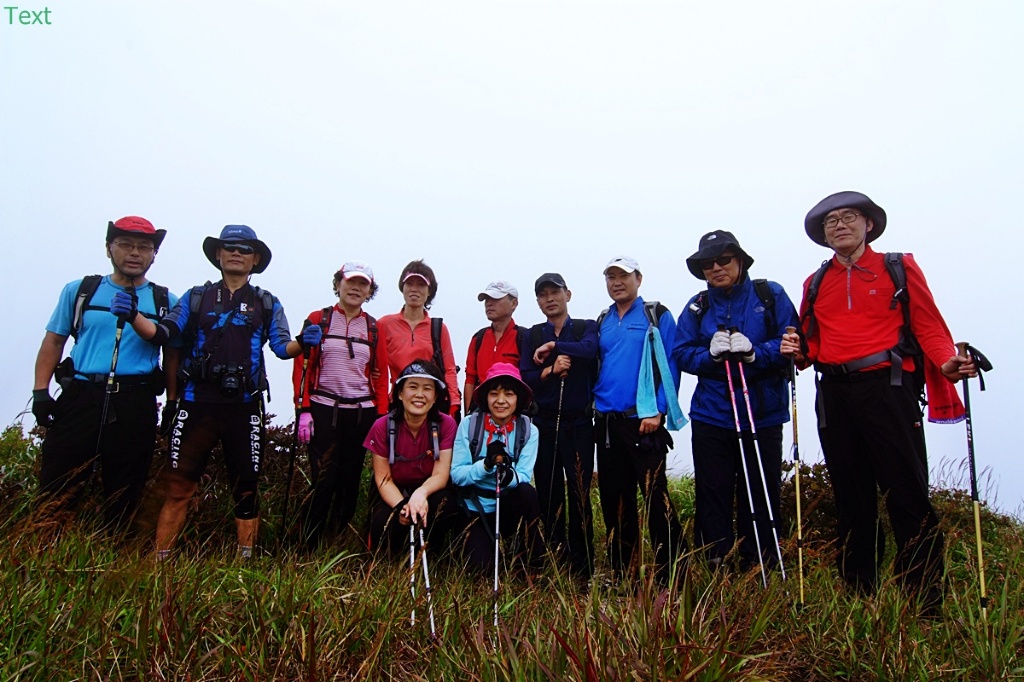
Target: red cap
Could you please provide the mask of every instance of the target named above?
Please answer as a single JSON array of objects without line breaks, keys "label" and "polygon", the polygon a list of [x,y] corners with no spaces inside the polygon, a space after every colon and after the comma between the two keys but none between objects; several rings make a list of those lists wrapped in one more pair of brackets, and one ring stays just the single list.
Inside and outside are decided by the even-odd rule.
[{"label": "red cap", "polygon": [[107,239],[108,244],[117,236],[127,236],[148,237],[154,242],[154,248],[158,249],[166,234],[166,229],[156,229],[151,222],[144,218],[136,216],[126,216],[115,222],[108,222]]}]

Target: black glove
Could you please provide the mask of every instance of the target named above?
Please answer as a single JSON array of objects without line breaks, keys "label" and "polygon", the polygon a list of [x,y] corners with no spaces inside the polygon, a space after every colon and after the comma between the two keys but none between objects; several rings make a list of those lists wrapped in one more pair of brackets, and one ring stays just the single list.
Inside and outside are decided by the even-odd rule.
[{"label": "black glove", "polygon": [[47,428],[51,426],[53,421],[53,410],[56,402],[50,395],[48,389],[37,389],[33,391],[33,397],[32,412],[36,419],[38,425]]},{"label": "black glove", "polygon": [[485,470],[489,472],[496,466],[503,466],[507,460],[508,456],[504,443],[496,440],[488,444],[484,461]]},{"label": "black glove", "polygon": [[168,400],[163,407],[161,414],[161,419],[159,429],[159,435],[167,437],[171,432],[174,425],[178,409],[178,400]]}]

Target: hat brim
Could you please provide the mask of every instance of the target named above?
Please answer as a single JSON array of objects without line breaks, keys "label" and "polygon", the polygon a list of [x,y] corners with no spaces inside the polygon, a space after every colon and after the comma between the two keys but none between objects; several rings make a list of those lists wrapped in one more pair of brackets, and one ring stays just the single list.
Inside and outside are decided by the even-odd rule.
[{"label": "hat brim", "polygon": [[502,374],[486,380],[474,389],[473,399],[477,407],[483,411],[487,412],[487,396],[492,388],[499,383],[511,383],[517,396],[517,404],[515,412],[519,415],[529,408],[533,401],[533,392],[526,383],[510,374]]},{"label": "hat brim", "polygon": [[698,251],[686,259],[687,268],[694,277],[702,281],[707,281],[701,263],[707,260],[718,257],[730,248],[741,257],[743,265],[743,271],[748,272],[755,260],[741,248],[736,242],[724,241],[708,245]]},{"label": "hat brim", "polygon": [[854,208],[859,210],[872,221],[873,226],[866,236],[865,242],[870,243],[879,238],[886,228],[887,218],[885,211],[864,194],[852,191],[844,191],[829,196],[822,200],[810,210],[805,218],[805,231],[811,240],[824,247],[831,248],[825,237],[823,222],[827,214],[841,208]]},{"label": "hat brim", "polygon": [[230,241],[232,243],[244,243],[251,244],[260,256],[259,262],[253,267],[252,274],[258,274],[264,272],[268,266],[271,260],[272,254],[268,246],[260,240],[223,240],[218,237],[208,236],[204,241],[202,250],[212,265],[219,270],[221,269],[220,264],[217,258],[217,253],[223,243]]},{"label": "hat brim", "polygon": [[164,229],[155,229],[153,234],[136,231],[123,230],[115,226],[112,221],[108,223],[107,239],[108,243],[118,236],[132,237],[137,238],[146,238],[152,241],[155,250],[159,250],[167,231]]}]

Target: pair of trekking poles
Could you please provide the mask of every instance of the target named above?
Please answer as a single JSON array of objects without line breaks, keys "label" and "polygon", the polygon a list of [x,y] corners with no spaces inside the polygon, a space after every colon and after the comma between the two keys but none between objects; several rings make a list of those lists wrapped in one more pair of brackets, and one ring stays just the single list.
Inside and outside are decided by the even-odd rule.
[{"label": "pair of trekking poles", "polygon": [[[777,527],[772,510],[772,504],[761,458],[757,432],[742,360],[727,356],[724,361],[731,404],[745,482],[757,550],[760,569],[763,585],[767,588],[767,575],[761,541],[750,471],[747,461],[748,452],[744,438],[737,405],[736,390],[733,381],[732,363],[735,362],[739,376],[753,444],[753,455],[756,460],[763,493],[768,522],[772,530],[775,552],[782,578],[787,579],[782,557]],[[719,331],[726,331],[725,325],[719,325]],[[731,334],[738,330],[734,327],[727,331]]]}]

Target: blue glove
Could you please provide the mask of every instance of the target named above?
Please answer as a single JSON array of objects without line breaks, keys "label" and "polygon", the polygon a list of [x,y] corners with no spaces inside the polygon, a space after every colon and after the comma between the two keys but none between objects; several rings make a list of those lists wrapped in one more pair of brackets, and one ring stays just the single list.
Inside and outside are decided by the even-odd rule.
[{"label": "blue glove", "polygon": [[303,347],[306,348],[314,346],[319,346],[322,340],[323,332],[320,326],[315,324],[308,324],[302,331],[298,340]]},{"label": "blue glove", "polygon": [[114,294],[110,304],[110,309],[113,314],[123,319],[130,324],[134,321],[138,313],[137,305],[135,297],[131,294],[125,291],[119,291]]}]

